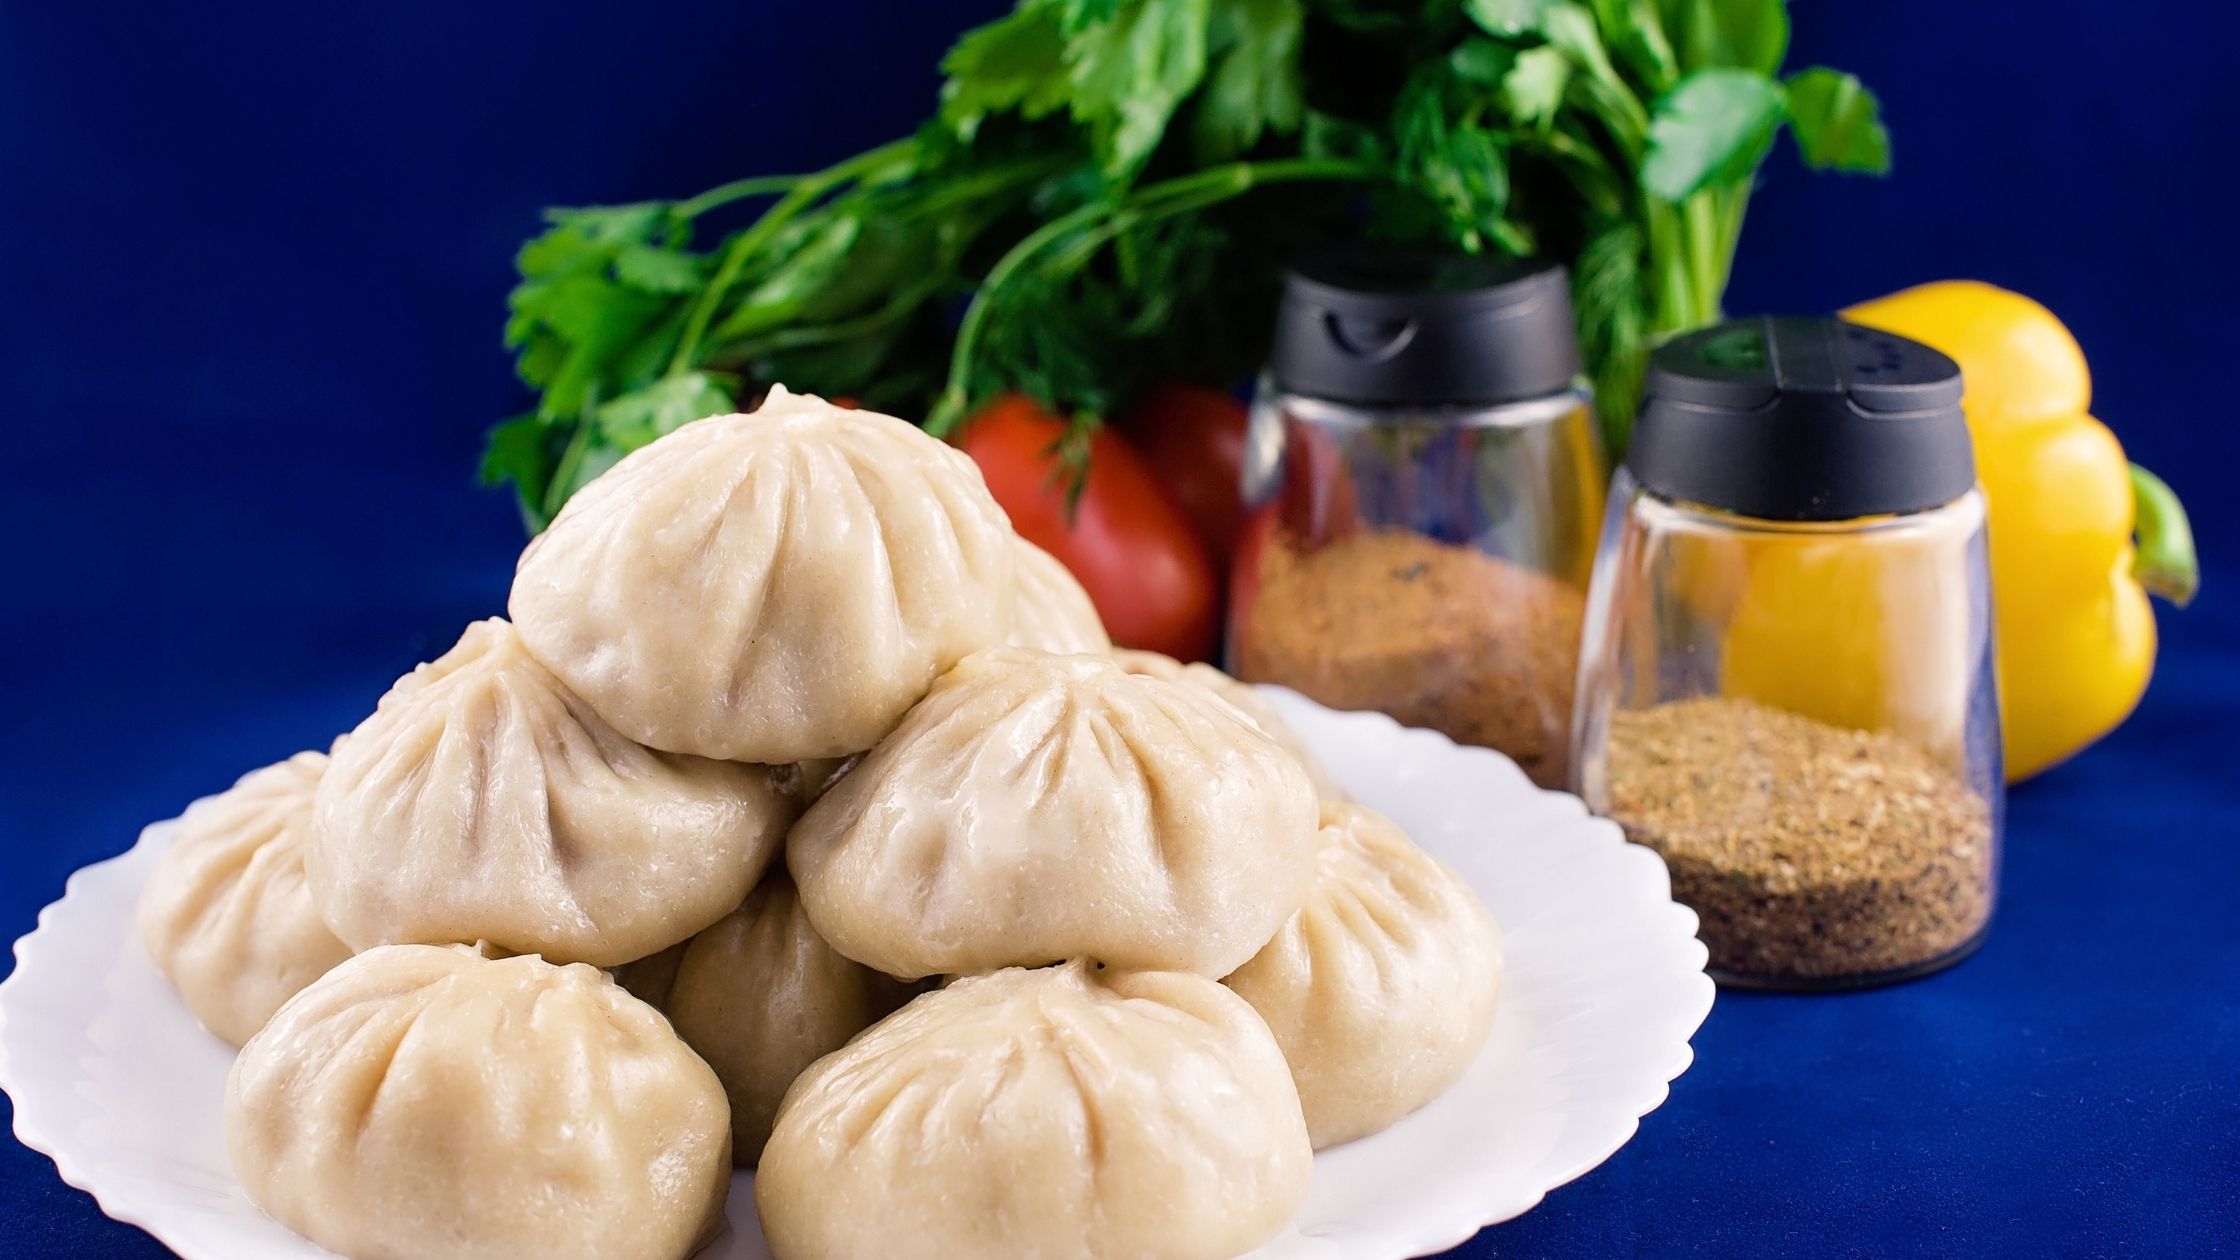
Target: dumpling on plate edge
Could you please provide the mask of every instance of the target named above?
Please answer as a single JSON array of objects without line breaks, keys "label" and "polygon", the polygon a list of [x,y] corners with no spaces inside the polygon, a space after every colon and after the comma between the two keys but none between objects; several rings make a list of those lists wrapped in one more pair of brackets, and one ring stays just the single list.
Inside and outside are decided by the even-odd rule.
[{"label": "dumpling on plate edge", "polygon": [[160,854],[140,896],[136,914],[139,933],[148,952],[200,1023],[236,1048],[260,1029],[286,1000],[352,954],[317,914],[305,881],[304,846],[314,792],[329,762],[326,753],[307,751],[245,775],[230,790],[190,806],[170,847]]},{"label": "dumpling on plate edge", "polygon": [[759,411],[693,421],[628,455],[577,493],[519,561],[509,609],[529,649],[620,732],[651,747],[707,757],[776,765],[861,752],[876,743],[949,667],[973,651],[1001,644],[1012,628],[1015,573],[1012,529],[969,457],[901,420],[773,387]]},{"label": "dumpling on plate edge", "polygon": [[804,815],[789,834],[787,860],[812,923],[840,953],[890,975],[912,978],[1089,957],[1115,966],[1193,971],[1218,978],[1251,957],[1303,901],[1315,875],[1316,797],[1305,770],[1239,711],[1202,688],[1129,674],[1106,657],[1000,648],[972,656],[944,677],[904,721]]},{"label": "dumpling on plate edge", "polygon": [[657,752],[621,736],[529,654],[508,622],[494,618],[471,626],[452,650],[400,680],[337,750],[316,794],[306,852],[309,887],[323,918],[349,946],[486,941],[509,952],[610,966],[643,957],[694,934],[736,907],[774,857],[794,809],[765,768]]},{"label": "dumpling on plate edge", "polygon": [[767,1240],[777,1259],[1058,1256],[1095,1260],[1220,1260],[1246,1252],[1281,1230],[1304,1204],[1313,1161],[1289,1072],[1264,1025],[1242,1001],[1214,981],[1181,972],[1131,972],[1074,962],[1037,970],[1013,969],[963,978],[919,998],[809,1069],[786,1095],[756,1177],[756,1199]]},{"label": "dumpling on plate edge", "polygon": [[294,997],[244,1048],[228,1078],[224,1126],[229,1159],[249,1198],[282,1224],[330,1251],[359,1260],[683,1260],[720,1225],[730,1176],[728,1107],[719,1080],[653,1010],[588,965],[557,966],[529,956],[493,960],[472,947],[403,945],[378,947],[347,961]]},{"label": "dumpling on plate edge", "polygon": [[1318,879],[1304,906],[1259,953],[1225,980],[1265,1019],[1291,1066],[1316,1150],[1375,1133],[1436,1098],[1465,1071],[1490,1032],[1501,983],[1501,940],[1494,920],[1466,883],[1380,815],[1351,803],[1325,803]]}]

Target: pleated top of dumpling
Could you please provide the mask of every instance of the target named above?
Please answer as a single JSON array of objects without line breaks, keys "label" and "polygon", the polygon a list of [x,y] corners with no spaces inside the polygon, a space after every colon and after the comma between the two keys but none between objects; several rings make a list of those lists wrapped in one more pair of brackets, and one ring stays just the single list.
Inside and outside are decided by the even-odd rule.
[{"label": "pleated top of dumpling", "polygon": [[963,978],[910,1004],[811,1067],[786,1095],[756,1178],[756,1203],[773,1252],[779,1256],[948,1257],[1036,1256],[1107,1260],[1221,1260],[1248,1251],[1281,1229],[1303,1203],[1313,1167],[1302,1118],[1282,1057],[1257,1017],[1217,983],[1189,973],[1124,971],[1076,963]]},{"label": "pleated top of dumpling", "polygon": [[357,949],[392,943],[488,942],[509,951],[608,966],[642,958],[694,934],[734,908],[769,864],[794,809],[762,768],[657,752],[623,737],[528,653],[510,625],[494,618],[472,626],[449,653],[400,680],[336,752],[316,795],[306,859],[313,899],[338,936]]},{"label": "pleated top of dumpling", "polygon": [[617,971],[616,980],[667,1015],[678,1034],[716,1071],[730,1099],[734,1160],[749,1167],[759,1158],[783,1094],[801,1072],[908,999],[909,988],[841,956],[819,937],[802,912],[792,882],[777,870],[756,887],[741,907],[679,947]]},{"label": "pleated top of dumpling", "polygon": [[1437,1097],[1462,1074],[1489,1035],[1501,981],[1501,940],[1496,923],[1466,882],[1413,842],[1391,821],[1353,803],[1325,803],[1317,885],[1300,910],[1262,951],[1226,980],[1265,1018],[1290,1062],[1316,1149],[1375,1133]]},{"label": "pleated top of dumpling", "polygon": [[446,1260],[514,1256],[554,1260],[683,1260],[720,1225],[730,1178],[728,1108],[720,1083],[656,1012],[589,965],[557,966],[534,957],[491,958],[476,948],[403,945],[372,949],[337,967],[297,996],[244,1049],[228,1077],[224,1137],[235,1174],[251,1199],[281,1223],[340,1256]]},{"label": "pleated top of dumpling", "polygon": [[1013,533],[970,458],[901,420],[774,388],[758,412],[693,421],[630,455],[579,492],[520,560],[509,608],[530,650],[621,732],[652,747],[722,759],[777,764],[855,753],[877,742],[945,669],[975,650],[1002,643],[1011,630],[1014,594]]},{"label": "pleated top of dumpling", "polygon": [[1087,591],[1062,562],[1025,538],[1016,538],[1017,598],[1014,623],[1009,644],[1058,654],[1107,652],[1113,644]]},{"label": "pleated top of dumpling", "polygon": [[1129,672],[1204,686],[1241,711],[1280,745],[1299,759],[1313,780],[1318,793],[1325,801],[1342,801],[1348,798],[1316,754],[1282,717],[1273,704],[1252,684],[1246,683],[1211,665],[1197,662],[1186,664],[1163,654],[1146,650],[1124,649],[1113,652],[1114,659]]},{"label": "pleated top of dumpling", "polygon": [[953,974],[1084,957],[1120,966],[1188,970],[1219,977],[1251,957],[1302,901],[1313,878],[1317,799],[1306,771],[1243,714],[1201,687],[1130,674],[1108,658],[1003,648],[975,655],[947,675],[897,729],[810,809],[788,837],[788,860],[812,923],[841,953],[894,976]]},{"label": "pleated top of dumpling", "polygon": [[316,912],[305,882],[304,847],[314,793],[329,761],[324,753],[308,751],[245,775],[228,791],[190,806],[170,847],[161,854],[140,896],[137,925],[149,954],[205,1027],[237,1047],[264,1025],[283,1002],[351,954]]}]

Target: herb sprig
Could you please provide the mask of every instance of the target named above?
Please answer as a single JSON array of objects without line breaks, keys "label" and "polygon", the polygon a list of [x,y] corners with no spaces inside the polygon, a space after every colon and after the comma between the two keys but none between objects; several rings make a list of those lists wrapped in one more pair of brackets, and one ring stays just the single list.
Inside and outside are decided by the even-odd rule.
[{"label": "herb sprig", "polygon": [[[483,474],[515,486],[531,529],[623,454],[697,417],[732,409],[771,380],[859,400],[949,430],[993,393],[1017,389],[1089,425],[1157,379],[1238,380],[1259,361],[1280,263],[1305,245],[1361,237],[1555,258],[1571,266],[1583,348],[1615,441],[1622,442],[1648,349],[1659,337],[1717,319],[1756,170],[1785,126],[1813,168],[1883,172],[1890,154],[1874,98],[1852,76],[1818,66],[1779,78],[1789,39],[1784,0],[1022,0],[1011,14],[964,34],[948,53],[938,113],[916,133],[810,174],[740,180],[683,201],[559,210],[522,250],[506,336],[537,407],[493,430]],[[748,203],[760,211],[706,249],[695,238]]]}]

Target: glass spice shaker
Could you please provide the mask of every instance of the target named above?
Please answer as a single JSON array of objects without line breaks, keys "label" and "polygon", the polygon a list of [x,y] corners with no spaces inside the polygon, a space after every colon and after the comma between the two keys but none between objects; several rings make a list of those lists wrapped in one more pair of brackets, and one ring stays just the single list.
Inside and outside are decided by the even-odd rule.
[{"label": "glass spice shaker", "polygon": [[1244,500],[1250,513],[1232,574],[1229,666],[1242,679],[1286,685],[1335,708],[1383,710],[1401,721],[1506,752],[1543,787],[1566,783],[1577,642],[1609,471],[1585,384],[1563,268],[1412,251],[1356,250],[1316,256],[1286,277],[1270,364],[1256,391],[1244,457]]},{"label": "glass spice shaker", "polygon": [[1994,906],[2004,799],[1983,496],[1977,487],[1955,363],[1925,345],[1830,318],[1763,318],[1726,324],[1677,339],[1654,354],[1630,450],[1614,481],[1586,619],[1574,737],[1576,787],[1590,807],[1666,858],[1676,898],[1697,910],[1714,977],[1733,986],[1797,989],[1853,988],[1921,975],[1958,961],[1982,941]]}]

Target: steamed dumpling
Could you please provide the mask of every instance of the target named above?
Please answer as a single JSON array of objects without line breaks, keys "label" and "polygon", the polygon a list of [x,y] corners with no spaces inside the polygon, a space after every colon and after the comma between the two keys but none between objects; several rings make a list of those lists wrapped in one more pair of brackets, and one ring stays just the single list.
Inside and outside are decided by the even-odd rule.
[{"label": "steamed dumpling", "polygon": [[1009,644],[1053,653],[1099,653],[1111,650],[1111,640],[1088,593],[1063,563],[1025,538],[1016,538],[1017,598],[1014,624]]},{"label": "steamed dumpling", "polygon": [[378,944],[487,941],[511,952],[608,965],[643,957],[693,934],[733,909],[769,865],[793,811],[761,768],[654,752],[620,735],[525,651],[512,626],[494,619],[471,626],[451,652],[400,680],[336,753],[316,795],[306,857],[311,892],[323,917],[345,943],[361,950]]},{"label": "steamed dumpling", "polygon": [[1087,957],[1118,966],[1193,971],[1218,978],[1250,958],[1302,902],[1313,879],[1317,801],[1305,770],[1240,712],[1200,687],[1132,675],[1103,656],[1059,656],[1007,648],[976,654],[945,676],[901,725],[806,813],[788,838],[788,860],[812,923],[841,953],[887,974],[910,978]]},{"label": "steamed dumpling", "polygon": [[391,946],[358,955],[300,993],[242,1051],[228,1081],[223,1130],[231,1163],[248,1196],[276,1220],[330,1251],[359,1260],[683,1260],[720,1222],[730,1176],[727,1105],[719,1081],[657,1014],[589,965],[556,966],[531,956],[492,960],[467,947]]},{"label": "steamed dumpling", "polygon": [[1314,781],[1318,795],[1325,800],[1346,800],[1349,796],[1333,781],[1324,765],[1258,689],[1210,665],[1199,663],[1185,664],[1169,656],[1145,650],[1123,649],[1112,652],[1114,659],[1131,673],[1173,680],[1184,680],[1205,686],[1250,717],[1268,736],[1299,760]]},{"label": "steamed dumpling", "polygon": [[630,455],[579,492],[521,558],[509,607],[531,651],[623,734],[656,748],[728,760],[779,764],[864,751],[879,740],[942,672],[972,651],[1002,643],[1011,628],[1015,584],[1012,531],[968,457],[900,420],[774,389],[759,411],[691,422]]},{"label": "steamed dumpling", "polygon": [[1461,1076],[1489,1034],[1501,978],[1501,945],[1495,921],[1465,883],[1384,818],[1354,804],[1326,804],[1319,878],[1304,907],[1261,952],[1226,981],[1265,1018],[1292,1069],[1316,1150],[1377,1132],[1432,1100]]},{"label": "steamed dumpling", "polygon": [[205,1028],[238,1047],[266,1023],[281,1004],[352,953],[319,918],[305,883],[303,848],[315,789],[329,761],[325,754],[308,751],[246,775],[230,790],[189,807],[171,846],[160,855],[138,902],[138,929],[148,953]]},{"label": "steamed dumpling", "polygon": [[730,1100],[733,1158],[749,1166],[759,1158],[786,1087],[807,1067],[901,1004],[909,994],[903,985],[839,955],[815,931],[801,911],[792,882],[778,872],[756,887],[741,907],[682,946],[617,974],[627,988],[664,1010],[679,1035],[714,1069]]},{"label": "steamed dumpling", "polygon": [[756,1178],[757,1208],[777,1260],[1046,1257],[1088,1260],[1221,1260],[1249,1250],[1281,1230],[1302,1206],[1313,1161],[1290,1076],[1264,1025],[1242,1001],[1213,981],[1192,974],[1107,970],[1078,962],[1041,970],[1008,970],[965,979],[920,998],[812,1067],[787,1094]]}]

